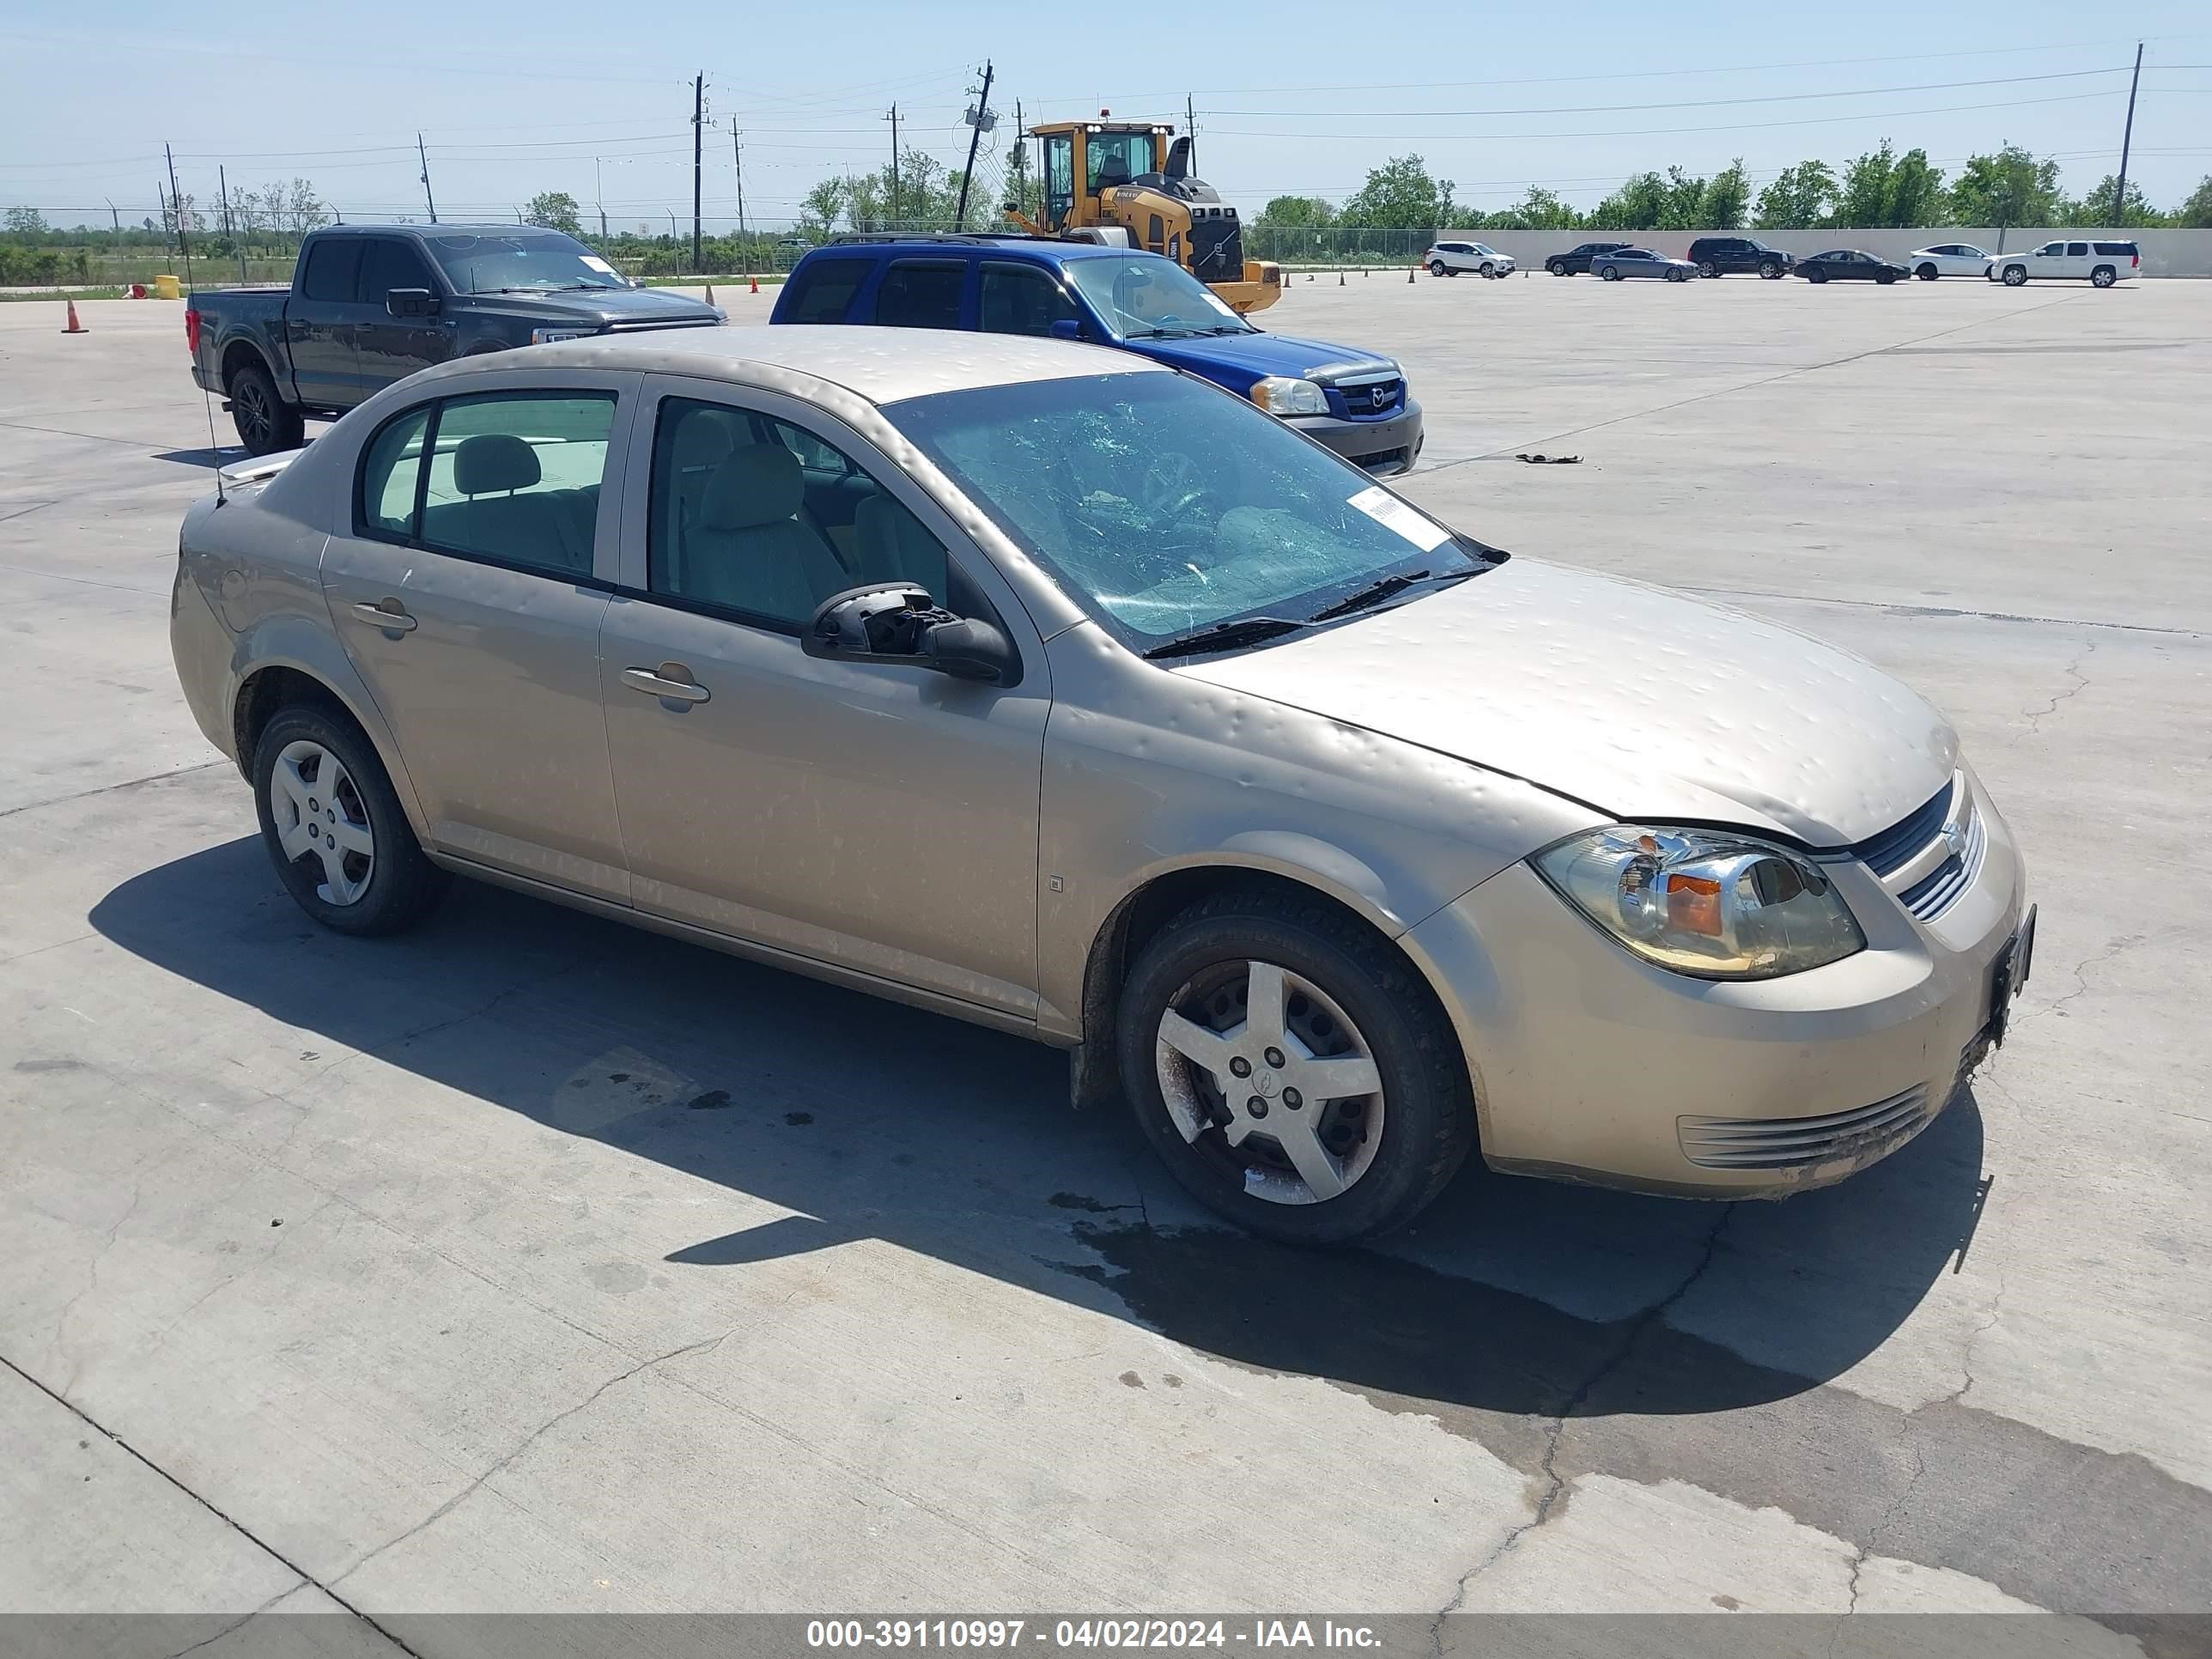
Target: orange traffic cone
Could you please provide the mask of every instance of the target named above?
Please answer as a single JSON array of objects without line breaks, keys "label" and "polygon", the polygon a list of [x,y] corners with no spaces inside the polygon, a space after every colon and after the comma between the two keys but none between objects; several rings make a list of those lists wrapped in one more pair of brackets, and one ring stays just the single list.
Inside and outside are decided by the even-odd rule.
[{"label": "orange traffic cone", "polygon": [[760,291],[760,286],[757,274],[750,278],[750,292],[757,295]]},{"label": "orange traffic cone", "polygon": [[66,326],[62,331],[67,334],[78,334],[90,331],[81,324],[77,314],[73,298],[69,298],[67,304],[67,315]]},{"label": "orange traffic cone", "polygon": [[705,302],[711,307],[714,304],[714,289],[712,283],[708,283],[705,287]]}]

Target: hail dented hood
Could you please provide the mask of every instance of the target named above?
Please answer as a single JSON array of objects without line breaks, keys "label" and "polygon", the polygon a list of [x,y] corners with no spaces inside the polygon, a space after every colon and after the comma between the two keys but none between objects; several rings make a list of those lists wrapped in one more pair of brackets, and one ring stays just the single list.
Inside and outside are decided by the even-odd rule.
[{"label": "hail dented hood", "polygon": [[1553,789],[1622,821],[1720,823],[1788,836],[1816,848],[1841,848],[1888,827],[1929,799],[1954,774],[1957,736],[1941,714],[1905,685],[1856,657],[1777,624],[1636,582],[1518,557],[1480,575],[1382,611],[1231,656],[1175,666],[1175,672],[1407,741]]}]

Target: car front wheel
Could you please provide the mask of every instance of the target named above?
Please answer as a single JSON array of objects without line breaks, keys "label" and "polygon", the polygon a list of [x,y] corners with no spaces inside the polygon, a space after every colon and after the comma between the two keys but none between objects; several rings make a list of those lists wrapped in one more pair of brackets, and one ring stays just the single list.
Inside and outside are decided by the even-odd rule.
[{"label": "car front wheel", "polygon": [[1563,261],[1555,259],[1547,263],[1547,269],[1548,273],[1555,276],[1564,276],[1570,274],[1567,267]]},{"label": "car front wheel", "polygon": [[319,705],[295,705],[281,710],[268,722],[255,747],[252,774],[264,842],[284,888],[312,918],[337,932],[359,935],[393,933],[414,923],[443,890],[445,876],[423,854],[380,759],[365,737],[349,720]]},{"label": "car front wheel", "polygon": [[2024,266],[2017,264],[2010,264],[2003,268],[2002,277],[2004,286],[2017,287],[2024,285],[2027,279],[2027,274]]},{"label": "car front wheel", "polygon": [[1200,902],[1168,925],[1139,954],[1123,991],[1117,1036],[1120,1066],[1140,1128],[1179,1182],[1214,1211],[1255,1233],[1301,1244],[1336,1243],[1382,1233],[1412,1218],[1443,1189],[1475,1144],[1475,1111],[1455,1036],[1432,995],[1401,953],[1322,902],[1273,893],[1226,893]]},{"label": "car front wheel", "polygon": [[1812,270],[1804,273],[1808,280],[1815,284],[1823,283],[1827,280],[1826,272],[1818,270]]},{"label": "car front wheel", "polygon": [[1784,274],[1783,265],[1775,262],[1767,262],[1759,266],[1759,275],[1763,280],[1778,280]]}]

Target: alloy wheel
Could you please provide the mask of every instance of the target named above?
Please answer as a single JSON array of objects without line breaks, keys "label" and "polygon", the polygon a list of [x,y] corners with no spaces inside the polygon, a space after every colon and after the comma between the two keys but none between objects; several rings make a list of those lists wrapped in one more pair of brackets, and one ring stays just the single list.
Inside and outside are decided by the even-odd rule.
[{"label": "alloy wheel", "polygon": [[1386,1108],[1381,1072],[1370,1044],[1340,1007],[1315,984],[1278,964],[1256,960],[1217,963],[1183,984],[1160,1018],[1155,1065],[1163,1097],[1178,1133],[1251,1196],[1276,1204],[1308,1205],[1337,1197],[1365,1176],[1380,1148]]},{"label": "alloy wheel", "polygon": [[249,447],[258,448],[269,443],[273,435],[274,417],[258,379],[252,375],[241,376],[232,390],[232,404],[235,420]]},{"label": "alloy wheel", "polygon": [[332,752],[313,740],[300,739],[284,747],[270,775],[269,802],[283,854],[294,864],[313,857],[322,877],[315,895],[325,903],[340,908],[357,902],[368,890],[375,869],[375,845],[365,801],[353,778]]}]

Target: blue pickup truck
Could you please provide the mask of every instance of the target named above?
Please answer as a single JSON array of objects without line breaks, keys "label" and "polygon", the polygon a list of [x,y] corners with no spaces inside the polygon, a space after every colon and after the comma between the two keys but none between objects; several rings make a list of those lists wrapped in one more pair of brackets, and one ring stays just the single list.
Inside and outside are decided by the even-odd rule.
[{"label": "blue pickup truck", "polygon": [[1175,262],[1156,254],[1102,244],[980,234],[922,237],[857,237],[817,248],[797,264],[770,316],[773,324],[867,324],[1018,333],[1087,341],[1121,348],[1208,380],[1251,401],[1378,477],[1410,469],[1423,445],[1423,422],[1398,362],[1372,352],[1261,331]]},{"label": "blue pickup truck", "polygon": [[334,225],[305,237],[291,286],[195,291],[185,319],[195,383],[225,398],[242,444],[255,456],[298,447],[306,416],[335,417],[401,378],[449,358],[591,334],[720,324],[724,313],[686,295],[634,287],[613,267],[567,234],[525,226]]}]

